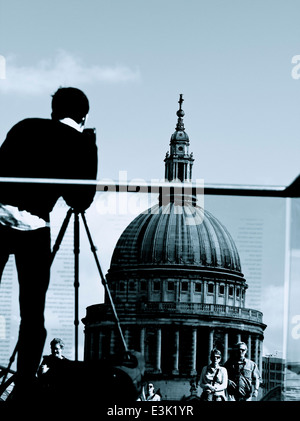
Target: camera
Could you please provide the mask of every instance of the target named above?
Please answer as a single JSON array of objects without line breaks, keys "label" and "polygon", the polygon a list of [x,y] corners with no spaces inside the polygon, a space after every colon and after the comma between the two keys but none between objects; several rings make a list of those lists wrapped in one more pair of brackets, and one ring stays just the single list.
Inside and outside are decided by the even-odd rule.
[{"label": "camera", "polygon": [[87,139],[89,139],[95,143],[96,143],[96,129],[94,128],[85,128],[82,133]]}]

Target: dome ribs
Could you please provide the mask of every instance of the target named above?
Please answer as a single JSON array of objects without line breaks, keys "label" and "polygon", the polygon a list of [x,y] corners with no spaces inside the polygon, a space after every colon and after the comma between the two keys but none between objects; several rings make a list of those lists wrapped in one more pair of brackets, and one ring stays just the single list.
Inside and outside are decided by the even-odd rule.
[{"label": "dome ribs", "polygon": [[199,248],[199,260],[201,265],[206,266],[213,266],[215,260],[213,256],[213,252],[211,247],[211,243],[209,235],[209,229],[207,226],[205,219],[205,213],[203,209],[199,207],[199,212],[201,211],[203,216],[203,220],[202,224],[198,225],[197,224],[197,229]]},{"label": "dome ribs", "polygon": [[240,258],[234,241],[224,225],[209,212],[199,207],[186,202],[184,206],[171,202],[165,206],[156,205],[136,217],[123,232],[118,241],[111,262],[111,270],[122,270],[122,268],[139,267],[155,265],[161,266],[168,265],[193,266],[205,269],[209,268],[224,269],[236,272],[241,272]]},{"label": "dome ribs", "polygon": [[[166,256],[166,237],[165,232],[168,225],[169,213],[169,205],[159,208],[159,212],[152,219],[150,224],[148,225],[142,245],[142,251],[144,256],[147,255],[147,257],[144,261],[148,263],[161,263],[164,259],[165,254]],[[151,238],[147,239],[147,232],[150,237]],[[143,262],[143,260],[140,261]]]},{"label": "dome ribs", "polygon": [[[191,209],[189,206],[184,206],[184,214],[182,223],[184,231],[186,238],[186,245],[187,249],[185,255],[185,260],[192,264],[200,264],[200,254],[199,237],[197,234],[196,224],[190,224],[190,218],[196,213],[196,208]],[[185,220],[189,221],[188,224]],[[197,259],[198,255],[199,258]]]},{"label": "dome ribs", "polygon": [[[207,245],[209,248],[211,256],[211,266],[213,267],[217,267],[221,266],[221,257],[220,246],[215,228],[212,222],[212,219],[210,213],[206,211],[204,211],[204,222],[207,233],[207,236],[208,240]],[[205,252],[207,253],[207,246]]]}]

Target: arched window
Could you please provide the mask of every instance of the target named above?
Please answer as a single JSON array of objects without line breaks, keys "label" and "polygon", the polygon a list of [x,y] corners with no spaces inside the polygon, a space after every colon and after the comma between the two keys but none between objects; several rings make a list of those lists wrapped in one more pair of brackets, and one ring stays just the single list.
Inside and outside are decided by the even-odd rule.
[{"label": "arched window", "polygon": [[195,292],[197,293],[201,293],[202,289],[202,286],[200,282],[196,282],[195,285]]},{"label": "arched window", "polygon": [[213,283],[209,283],[208,285],[208,289],[207,290],[209,294],[213,294],[214,292],[214,284]]},{"label": "arched window", "polygon": [[181,288],[182,292],[187,292],[188,290],[188,283],[187,281],[183,281],[181,284]]},{"label": "arched window", "polygon": [[153,291],[160,291],[160,281],[154,281],[153,284]]}]

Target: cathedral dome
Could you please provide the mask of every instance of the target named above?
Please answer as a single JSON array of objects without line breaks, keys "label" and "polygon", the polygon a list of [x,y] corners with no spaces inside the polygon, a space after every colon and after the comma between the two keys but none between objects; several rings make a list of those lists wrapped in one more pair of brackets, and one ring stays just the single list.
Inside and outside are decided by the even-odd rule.
[{"label": "cathedral dome", "polygon": [[[135,218],[124,231],[118,241],[112,257],[109,274],[130,270],[149,271],[157,271],[161,269],[166,273],[166,269],[171,269],[173,275],[176,270],[192,270],[196,272],[209,272],[212,276],[216,273],[230,272],[233,276],[242,277],[240,259],[236,246],[231,236],[223,224],[216,219],[212,214],[197,205],[196,196],[187,194],[183,194],[182,190],[171,187],[169,193],[165,190],[161,192],[158,204],[148,209]],[[171,136],[170,150],[165,159],[165,179],[171,182],[175,180],[192,182],[192,166],[194,160],[188,149],[189,144],[188,136],[185,132],[183,121],[184,112],[182,108],[183,97],[181,93],[179,101],[180,108],[177,112],[178,120],[175,133]]]},{"label": "cathedral dome", "polygon": [[239,255],[235,244],[231,236],[223,224],[209,212],[187,200],[184,206],[176,204],[175,200],[166,205],[162,206],[157,204],[139,215],[130,223],[119,238],[112,257],[110,271],[126,269],[139,268],[147,266],[181,268],[187,266],[205,270],[224,270],[241,274],[241,267]]}]

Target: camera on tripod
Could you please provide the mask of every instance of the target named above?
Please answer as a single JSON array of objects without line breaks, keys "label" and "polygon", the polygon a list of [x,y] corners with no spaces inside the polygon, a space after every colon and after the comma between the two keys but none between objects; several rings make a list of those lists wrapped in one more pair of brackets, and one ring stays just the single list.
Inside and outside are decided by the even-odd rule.
[{"label": "camera on tripod", "polygon": [[96,129],[94,128],[85,128],[82,133],[87,139],[92,139],[90,140],[94,142],[95,144],[96,142]]}]

